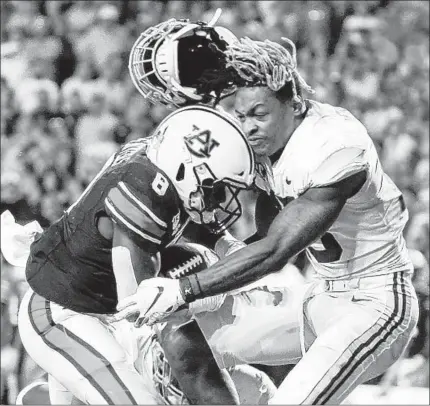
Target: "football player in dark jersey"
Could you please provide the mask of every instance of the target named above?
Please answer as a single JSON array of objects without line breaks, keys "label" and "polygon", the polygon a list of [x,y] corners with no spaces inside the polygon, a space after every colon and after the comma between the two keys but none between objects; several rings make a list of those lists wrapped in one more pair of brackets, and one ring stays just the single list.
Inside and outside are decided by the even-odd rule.
[{"label": "football player in dark jersey", "polygon": [[[170,321],[165,329],[160,326],[156,329],[147,326],[143,326],[134,332],[138,331],[137,347],[138,345],[137,357],[134,364],[139,373],[146,382],[148,391],[158,400],[158,404],[185,404],[187,400],[166,358],[166,352],[160,344],[160,339],[166,332],[171,335],[171,327],[176,328]],[[180,242],[169,246],[160,251],[160,276],[171,278],[176,278],[182,275],[189,275],[201,271],[217,261],[218,257],[213,251],[199,244]],[[266,374],[248,365],[241,365],[228,370],[237,390],[240,404],[267,404],[270,398],[275,392],[276,388]],[[48,382],[45,377],[30,384],[23,388],[17,398],[16,403],[26,405],[39,404],[50,405]],[[127,323],[123,328],[122,337],[118,337],[118,330],[115,326],[115,336],[123,341],[134,329],[123,329],[132,325]],[[181,316],[176,316],[186,321],[192,309],[184,309]],[[76,398],[70,404],[77,404]]]},{"label": "football player in dark jersey", "polygon": [[[30,356],[47,372],[59,388],[63,387],[86,404],[158,404],[156,400],[146,388],[147,384],[130,361],[133,350],[128,351],[115,337],[110,316],[115,313],[118,301],[133,294],[142,280],[156,276],[158,271],[156,257],[159,251],[179,238],[189,218],[211,226],[214,233],[223,231],[240,216],[241,210],[237,195],[252,184],[254,175],[253,154],[238,124],[227,115],[203,106],[191,106],[173,112],[159,126],[152,137],[128,143],[111,157],[80,197],[64,214],[62,218],[45,230],[32,244],[25,273],[30,287],[22,302],[19,315],[19,328],[23,343]],[[223,392],[224,375],[214,366],[211,376],[203,375],[198,383],[199,393],[193,393],[193,384],[189,382],[187,397],[193,402],[210,403],[214,400],[223,403],[234,403],[234,392],[226,386]],[[221,388],[213,399],[210,389],[204,393],[204,380],[221,382]],[[227,155],[245,157],[239,160],[224,161]],[[52,404],[67,403],[67,399],[51,399]],[[199,348],[203,355],[211,354],[209,348]],[[173,186],[171,176],[176,179]]]}]

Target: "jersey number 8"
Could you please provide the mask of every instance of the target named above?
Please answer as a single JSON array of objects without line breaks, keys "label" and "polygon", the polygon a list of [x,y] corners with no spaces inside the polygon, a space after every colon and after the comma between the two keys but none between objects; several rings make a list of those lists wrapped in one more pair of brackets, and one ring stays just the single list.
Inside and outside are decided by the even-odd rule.
[{"label": "jersey number 8", "polygon": [[160,196],[164,196],[169,186],[169,184],[165,176],[158,172],[155,177],[152,183],[152,187],[155,192]]}]

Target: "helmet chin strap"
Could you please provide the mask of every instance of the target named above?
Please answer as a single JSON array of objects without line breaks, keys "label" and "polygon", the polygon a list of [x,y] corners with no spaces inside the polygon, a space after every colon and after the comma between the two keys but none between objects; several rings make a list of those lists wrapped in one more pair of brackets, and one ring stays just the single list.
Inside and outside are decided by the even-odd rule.
[{"label": "helmet chin strap", "polygon": [[207,25],[210,27],[213,27],[216,23],[220,17],[222,13],[222,9],[221,8],[217,8],[214,15],[210,21]]},{"label": "helmet chin strap", "polygon": [[[193,23],[189,23],[185,25],[181,28],[181,29],[171,36],[171,41],[174,41],[182,37],[196,29],[200,27],[199,24]],[[213,27],[216,23],[220,17],[222,13],[222,9],[218,8],[215,13],[215,14],[207,25],[209,27]]]}]

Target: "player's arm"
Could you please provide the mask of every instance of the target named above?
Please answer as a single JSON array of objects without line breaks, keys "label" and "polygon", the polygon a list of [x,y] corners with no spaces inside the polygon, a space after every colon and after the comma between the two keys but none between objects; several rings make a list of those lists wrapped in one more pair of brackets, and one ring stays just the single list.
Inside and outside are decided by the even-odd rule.
[{"label": "player's arm", "polygon": [[99,231],[104,238],[112,241],[112,263],[115,276],[117,283],[117,291],[119,300],[134,293],[142,280],[155,276],[158,270],[158,265],[155,256],[131,238],[128,232],[120,225],[114,222],[109,217],[105,216],[99,219],[98,224]]},{"label": "player's arm", "polygon": [[115,225],[113,235],[112,261],[114,273],[117,283],[118,298],[119,300],[134,293],[142,280],[155,276],[157,272],[156,263],[154,259],[154,255],[149,252],[131,239],[127,232],[124,231],[122,227]]},{"label": "player's arm", "polygon": [[236,289],[246,285],[270,273],[277,271],[291,258],[299,253],[328,230],[338,216],[348,198],[356,194],[363,185],[366,179],[366,171],[362,170],[333,184],[327,186],[309,189],[296,199],[289,203],[275,218],[269,229],[266,237],[236,252],[207,269],[197,274],[186,277],[180,279],[181,290],[187,301],[214,295]]},{"label": "player's arm", "polygon": [[[165,219],[152,204],[155,197],[151,195],[151,190],[139,184],[135,186],[136,180],[132,179],[128,182],[126,177],[113,187],[108,193],[104,203],[107,214],[112,223],[112,255],[113,267],[117,284],[118,296],[119,300],[134,293],[142,280],[155,276],[157,272],[154,258],[159,250],[168,227]],[[102,222],[99,221],[99,229]]]}]

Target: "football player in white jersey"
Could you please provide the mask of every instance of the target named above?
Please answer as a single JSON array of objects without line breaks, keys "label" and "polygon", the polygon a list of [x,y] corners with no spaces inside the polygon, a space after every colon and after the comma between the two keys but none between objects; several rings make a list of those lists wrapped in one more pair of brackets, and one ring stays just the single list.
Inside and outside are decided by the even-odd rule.
[{"label": "football player in white jersey", "polygon": [[[200,273],[175,280],[156,278],[145,281],[134,296],[119,303],[119,307],[140,313],[146,323],[151,324],[161,320],[183,304],[235,290],[278,270],[292,257],[305,249],[316,273],[316,279],[301,298],[300,310],[295,315],[285,310],[283,339],[275,341],[271,350],[298,363],[281,385],[270,404],[339,404],[357,385],[381,374],[401,356],[411,337],[418,319],[418,303],[411,281],[412,266],[402,233],[408,214],[400,191],[383,171],[373,143],[364,126],[345,109],[304,99],[303,92],[310,89],[297,71],[295,45],[287,38],[285,47],[270,41],[259,42],[244,38],[230,46],[226,53],[238,89],[235,102],[235,112],[259,161],[262,175],[259,185],[277,197],[285,206],[272,222],[264,238],[239,250]],[[259,331],[247,338],[257,340]],[[157,295],[162,287],[164,293]]]}]

